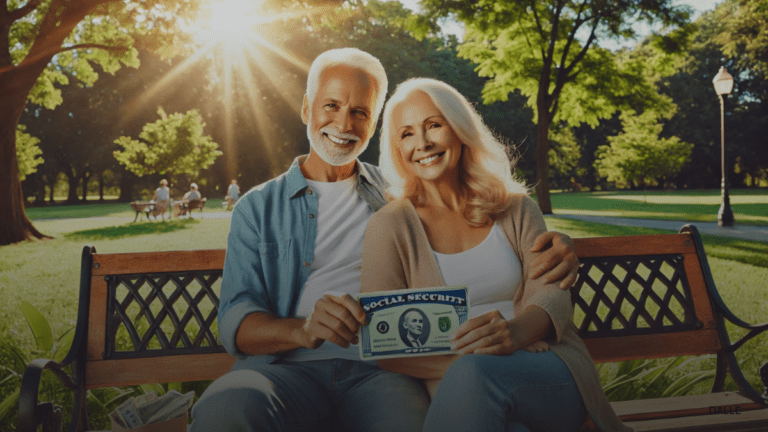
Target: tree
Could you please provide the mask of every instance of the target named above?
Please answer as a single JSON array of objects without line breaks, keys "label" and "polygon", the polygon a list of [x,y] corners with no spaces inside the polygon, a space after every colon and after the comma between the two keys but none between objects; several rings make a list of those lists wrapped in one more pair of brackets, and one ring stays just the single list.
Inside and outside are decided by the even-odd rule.
[{"label": "tree", "polygon": [[166,49],[166,54],[172,54],[171,45],[180,46],[184,36],[171,31],[197,8],[199,0],[145,0],[140,2],[117,0],[27,0],[23,5],[21,0],[6,0],[0,3],[0,93],[4,96],[0,107],[0,218],[3,222],[0,232],[0,245],[6,245],[27,239],[47,237],[34,228],[24,211],[24,202],[16,155],[16,127],[27,100],[52,108],[62,102],[61,94],[55,85],[69,82],[62,70],[72,71],[83,83],[91,83],[97,79],[90,62],[98,63],[107,72],[112,73],[124,65],[137,66],[135,45],[151,46],[156,49]]},{"label": "tree", "polygon": [[599,118],[609,118],[617,109],[650,107],[661,103],[654,89],[638,71],[639,65],[633,62],[618,63],[612,54],[595,43],[602,38],[634,38],[632,26],[636,21],[660,22],[668,28],[679,30],[657,37],[659,45],[670,51],[681,48],[679,41],[692,30],[686,26],[689,14],[687,8],[673,6],[671,0],[562,0],[492,1],[456,0],[446,2],[442,0],[422,0],[422,4],[432,18],[454,15],[466,24],[465,43],[459,48],[459,54],[479,65],[476,70],[480,76],[489,77],[483,92],[484,103],[507,100],[509,93],[518,88],[528,99],[528,104],[534,109],[537,126],[536,150],[537,168],[537,195],[542,213],[552,213],[549,195],[548,131],[551,123],[562,120],[575,127],[583,121],[595,127]]},{"label": "tree", "polygon": [[16,154],[18,162],[18,174],[20,180],[24,180],[27,176],[32,174],[37,171],[37,166],[43,163],[43,159],[38,157],[42,152],[37,144],[41,141],[37,138],[25,133],[26,127],[19,124],[16,133]]},{"label": "tree", "polygon": [[[598,159],[596,163],[596,167],[601,176],[607,177],[608,181],[614,181],[620,188],[631,184],[645,190],[647,186],[666,183],[672,175],[678,172],[688,159],[693,148],[692,144],[682,142],[678,137],[664,138],[658,138],[664,126],[658,122],[659,114],[650,110],[638,115],[631,111],[622,112],[621,117],[624,131],[618,135],[608,138],[611,146],[601,146],[598,150]],[[672,112],[662,116],[669,118]]]},{"label": "tree", "polygon": [[140,177],[144,175],[157,173],[167,175],[171,177],[175,174],[187,174],[193,176],[198,176],[200,170],[209,167],[222,152],[218,150],[218,145],[208,136],[202,135],[205,124],[196,110],[191,110],[184,114],[176,113],[168,116],[161,107],[158,111],[160,119],[155,122],[145,125],[139,136],[140,140],[134,140],[126,136],[120,137],[114,142],[125,149],[121,151],[115,151],[114,155],[118,162]]}]

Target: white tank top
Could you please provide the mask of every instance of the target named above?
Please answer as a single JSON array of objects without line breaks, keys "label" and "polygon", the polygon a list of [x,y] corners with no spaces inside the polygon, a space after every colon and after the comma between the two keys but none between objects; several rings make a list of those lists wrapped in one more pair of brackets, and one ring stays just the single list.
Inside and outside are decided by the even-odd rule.
[{"label": "white tank top", "polygon": [[446,284],[450,286],[462,285],[467,287],[470,300],[470,317],[477,316],[491,310],[498,310],[507,321],[513,318],[513,308],[512,301],[521,279],[522,272],[521,263],[498,224],[494,223],[487,237],[478,245],[468,250],[455,254],[444,254],[433,251],[442,276]]}]

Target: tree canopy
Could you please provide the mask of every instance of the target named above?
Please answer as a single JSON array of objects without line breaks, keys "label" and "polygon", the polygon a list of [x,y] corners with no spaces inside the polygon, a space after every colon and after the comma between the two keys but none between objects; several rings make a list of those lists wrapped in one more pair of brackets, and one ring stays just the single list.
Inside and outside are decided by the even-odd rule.
[{"label": "tree canopy", "polygon": [[178,174],[188,174],[192,176],[197,176],[200,170],[209,167],[222,152],[218,150],[218,145],[207,135],[203,135],[205,124],[196,110],[190,110],[184,114],[178,113],[167,115],[161,107],[158,111],[160,119],[155,122],[145,125],[137,140],[122,135],[114,142],[124,148],[114,152],[114,157],[130,171],[139,176],[156,173],[172,176]]},{"label": "tree canopy", "polygon": [[675,42],[682,39],[679,34],[692,31],[686,25],[689,14],[687,9],[674,6],[671,0],[620,0],[607,2],[602,0],[492,1],[457,0],[445,2],[441,0],[422,0],[429,17],[442,17],[453,14],[466,24],[465,42],[459,47],[459,54],[477,64],[477,74],[488,78],[483,91],[484,103],[506,100],[511,91],[518,89],[528,98],[528,105],[534,108],[537,125],[537,193],[540,207],[544,213],[551,213],[549,194],[549,124],[560,119],[574,126],[584,121],[595,126],[599,118],[610,117],[617,109],[651,107],[661,102],[654,89],[640,72],[636,63],[618,63],[611,53],[599,47],[598,40],[628,38],[636,36],[632,26],[636,21],[659,22],[668,27],[680,30],[656,37],[666,43],[658,43],[668,50],[682,49]]},{"label": "tree canopy", "polygon": [[607,138],[611,145],[598,147],[598,158],[596,165],[600,174],[621,187],[634,185],[644,189],[650,185],[665,184],[688,160],[694,145],[681,141],[678,137],[660,138],[663,126],[657,119],[671,117],[671,112],[662,114],[649,110],[639,115],[631,110],[623,111],[620,117],[623,125],[623,133]]}]

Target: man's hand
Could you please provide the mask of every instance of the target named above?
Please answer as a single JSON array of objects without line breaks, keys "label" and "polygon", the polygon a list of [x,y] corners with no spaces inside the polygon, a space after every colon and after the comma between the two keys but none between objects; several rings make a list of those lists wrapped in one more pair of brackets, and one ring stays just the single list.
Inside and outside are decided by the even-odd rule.
[{"label": "man's hand", "polygon": [[359,303],[347,293],[340,297],[330,294],[326,294],[317,301],[312,312],[306,319],[305,323],[301,329],[302,333],[301,337],[303,346],[313,349],[320,347],[326,340],[345,348],[358,342],[357,333],[361,324],[365,323],[366,315]]},{"label": "man's hand", "polygon": [[549,231],[537,237],[530,252],[541,252],[532,264],[531,279],[536,279],[543,276],[543,282],[550,283],[562,279],[559,285],[560,289],[568,289],[576,281],[579,267],[579,262],[575,253],[572,239],[568,236],[559,232]]}]

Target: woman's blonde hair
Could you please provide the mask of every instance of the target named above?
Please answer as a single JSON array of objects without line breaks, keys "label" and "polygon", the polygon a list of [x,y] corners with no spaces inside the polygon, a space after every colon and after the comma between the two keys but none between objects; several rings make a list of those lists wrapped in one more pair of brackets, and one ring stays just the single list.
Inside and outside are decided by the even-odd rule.
[{"label": "woman's blonde hair", "polygon": [[472,104],[450,85],[434,79],[414,78],[400,84],[385,106],[380,144],[380,154],[379,165],[390,187],[387,191],[390,199],[408,198],[416,205],[424,205],[425,197],[421,180],[409,173],[400,153],[397,134],[393,120],[393,109],[413,93],[420,91],[427,95],[441,113],[463,145],[459,168],[460,192],[465,201],[463,216],[471,226],[481,226],[487,224],[508,207],[512,194],[529,193],[524,183],[515,179],[512,173],[514,162],[510,160],[508,149],[494,135],[484,123]]}]

